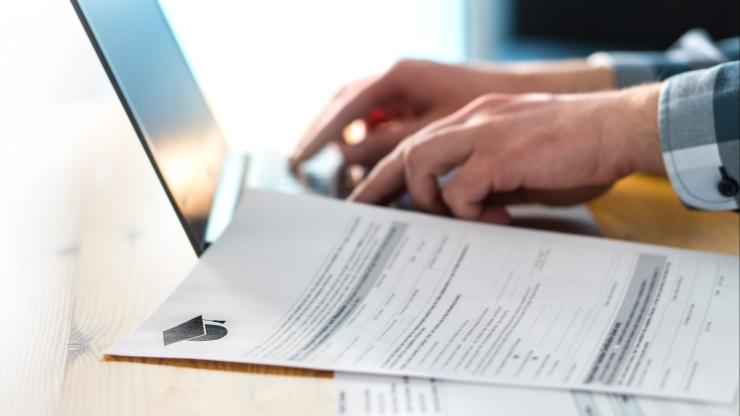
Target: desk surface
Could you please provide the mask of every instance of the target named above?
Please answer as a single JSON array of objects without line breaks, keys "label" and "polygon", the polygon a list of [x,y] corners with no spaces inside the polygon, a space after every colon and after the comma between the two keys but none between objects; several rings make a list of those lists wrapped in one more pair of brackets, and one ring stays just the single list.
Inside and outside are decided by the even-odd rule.
[{"label": "desk surface", "polygon": [[[112,100],[109,104],[93,104],[73,111],[42,114],[11,121],[6,133],[19,136],[22,140],[0,140],[1,189],[5,191],[0,217],[8,220],[11,238],[0,240],[0,267],[3,340],[0,346],[0,414],[146,415],[333,414],[332,373],[260,366],[181,360],[104,358],[100,352],[137,327],[165,299],[197,261],[125,117]],[[622,181],[590,206],[608,236],[621,239],[739,255],[739,218],[737,214],[691,212],[681,207],[665,178],[638,176]]]}]

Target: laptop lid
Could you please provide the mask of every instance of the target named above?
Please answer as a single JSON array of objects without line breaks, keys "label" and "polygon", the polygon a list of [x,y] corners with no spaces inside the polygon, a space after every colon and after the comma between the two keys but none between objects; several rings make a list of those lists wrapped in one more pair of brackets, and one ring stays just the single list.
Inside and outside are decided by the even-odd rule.
[{"label": "laptop lid", "polygon": [[71,0],[92,44],[162,184],[195,251],[199,255],[207,248],[206,233],[217,186],[227,155],[227,145],[164,15],[157,0]]}]

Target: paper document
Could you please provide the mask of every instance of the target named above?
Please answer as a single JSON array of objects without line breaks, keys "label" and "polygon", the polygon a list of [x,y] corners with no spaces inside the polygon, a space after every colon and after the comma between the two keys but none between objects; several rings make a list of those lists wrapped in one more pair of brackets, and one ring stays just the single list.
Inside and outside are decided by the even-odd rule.
[{"label": "paper document", "polygon": [[[453,416],[457,415],[476,416],[504,415],[511,416],[710,416],[737,416],[739,411],[737,392],[733,405],[695,403],[676,400],[642,398],[635,396],[577,391],[530,389],[442,380],[337,372],[334,377],[335,385],[336,413],[340,416],[373,416],[377,415],[412,416]],[[598,225],[585,205],[564,208],[534,206],[516,207],[510,210],[513,217],[525,219],[517,222],[541,226],[556,226],[558,230],[582,234],[602,235]]]},{"label": "paper document", "polygon": [[737,400],[731,405],[705,404],[580,391],[539,390],[428,379],[346,373],[336,373],[335,378],[337,405],[337,416],[458,416],[492,416],[496,415],[519,416],[737,416],[740,409]]},{"label": "paper document", "polygon": [[229,227],[170,298],[137,331],[106,352],[118,355],[205,359],[529,386],[639,394],[731,403],[738,383],[738,258],[595,238],[480,224],[309,196],[297,196],[249,190]]}]

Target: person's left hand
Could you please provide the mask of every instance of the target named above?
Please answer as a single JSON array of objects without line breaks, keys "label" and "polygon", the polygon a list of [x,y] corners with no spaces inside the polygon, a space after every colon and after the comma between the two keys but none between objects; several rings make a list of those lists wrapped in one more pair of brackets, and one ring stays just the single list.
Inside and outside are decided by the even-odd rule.
[{"label": "person's left hand", "polygon": [[[439,214],[451,213],[460,218],[493,222],[509,222],[509,217],[504,207],[510,204],[529,202],[560,205],[577,203],[591,199],[605,190],[618,179],[634,171],[663,171],[663,166],[658,135],[657,112],[660,84],[615,92],[566,95],[485,95],[460,110],[427,126],[405,140],[378,164],[349,198],[358,202],[387,203],[407,189],[417,209]],[[457,168],[452,179],[440,188],[438,178]]]}]

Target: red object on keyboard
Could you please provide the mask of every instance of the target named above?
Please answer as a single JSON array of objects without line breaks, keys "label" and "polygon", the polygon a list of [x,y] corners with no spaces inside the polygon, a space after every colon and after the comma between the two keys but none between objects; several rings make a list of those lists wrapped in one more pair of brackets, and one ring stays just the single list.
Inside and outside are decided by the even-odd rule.
[{"label": "red object on keyboard", "polygon": [[370,114],[363,120],[365,124],[367,130],[372,130],[376,127],[381,124],[392,120],[397,117],[397,114],[379,106],[375,106],[370,112]]}]

